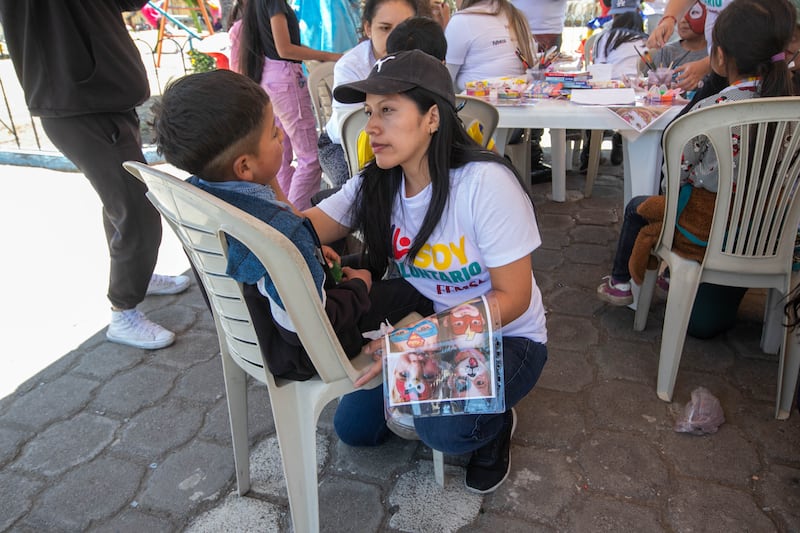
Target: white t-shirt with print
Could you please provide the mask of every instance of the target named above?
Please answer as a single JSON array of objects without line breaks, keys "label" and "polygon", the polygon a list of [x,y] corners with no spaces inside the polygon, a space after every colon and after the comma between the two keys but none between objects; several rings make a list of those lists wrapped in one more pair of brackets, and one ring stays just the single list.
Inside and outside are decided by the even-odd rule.
[{"label": "white t-shirt with print", "polygon": [[[395,201],[391,218],[393,259],[400,274],[422,294],[432,300],[438,312],[488,292],[492,287],[488,268],[504,266],[527,255],[540,246],[541,239],[531,203],[512,173],[498,163],[474,162],[451,171],[449,199],[440,221],[412,264],[405,262],[407,250],[420,228],[430,202],[431,185],[411,198],[406,198],[404,186]],[[547,339],[545,317],[541,294],[531,271],[531,299],[527,310],[519,317],[502,328],[503,335],[525,337],[544,344]],[[322,201],[318,207],[335,221],[352,228],[352,206],[363,177],[359,175],[347,181],[339,192]]]},{"label": "white t-shirt with print", "polygon": [[[525,73],[525,68],[516,54],[516,46],[512,39],[507,18],[502,15],[496,16],[482,13],[495,7],[491,4],[478,6],[460,11],[452,16],[445,29],[445,34],[448,47],[446,57],[446,62],[453,76],[458,91],[463,91],[466,82],[502,76],[517,76]],[[530,62],[532,58],[526,58]]]},{"label": "white t-shirt with print", "polygon": [[[365,40],[343,55],[336,63],[334,67],[334,88],[340,85],[366,79],[376,61],[372,48],[371,40]],[[354,109],[363,108],[363,104],[345,104],[332,99],[332,114],[325,128],[328,136],[334,144],[341,144],[341,133],[343,120]]]}]

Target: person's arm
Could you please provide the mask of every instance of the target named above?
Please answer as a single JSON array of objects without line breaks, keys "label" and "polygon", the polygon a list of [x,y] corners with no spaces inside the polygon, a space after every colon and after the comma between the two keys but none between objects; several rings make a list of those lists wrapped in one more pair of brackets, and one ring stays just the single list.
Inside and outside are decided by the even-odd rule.
[{"label": "person's arm", "polygon": [[343,55],[341,54],[328,52],[317,50],[301,45],[296,45],[291,42],[286,16],[283,14],[277,14],[269,18],[276,50],[281,58],[288,60],[302,60],[336,61]]},{"label": "person's arm", "polygon": [[664,13],[657,26],[649,37],[647,43],[647,48],[660,48],[664,46],[672,35],[677,26],[677,21],[679,21],[697,0],[670,0],[665,8]]},{"label": "person's arm", "polygon": [[317,207],[313,207],[302,212],[302,214],[310,220],[319,237],[321,243],[327,244],[338,240],[345,237],[349,234],[350,229],[333,219]]},{"label": "person's arm", "polygon": [[531,303],[532,279],[532,266],[530,254],[528,254],[506,265],[489,269],[492,286],[491,294],[496,298],[500,313],[501,323],[505,325],[510,323],[520,317],[527,310]]}]

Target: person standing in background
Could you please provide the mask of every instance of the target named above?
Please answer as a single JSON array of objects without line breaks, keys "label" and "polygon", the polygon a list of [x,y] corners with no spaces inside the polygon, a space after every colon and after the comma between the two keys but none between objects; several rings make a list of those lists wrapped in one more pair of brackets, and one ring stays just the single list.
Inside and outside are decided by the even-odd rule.
[{"label": "person standing in background", "polygon": [[[688,91],[698,89],[692,104],[707,96],[717,93],[727,86],[727,82],[712,71],[709,57],[696,61],[687,63],[676,69],[676,81],[681,90]],[[679,21],[697,0],[669,0],[662,17],[657,26],[651,33],[647,42],[647,47],[651,49],[663,47],[673,35]],[[709,55],[712,41],[711,33],[717,17],[733,0],[701,0],[706,8],[705,34]]]},{"label": "person standing in background", "polygon": [[25,95],[26,103],[32,115],[40,117],[43,128],[51,142],[85,175],[103,203],[103,221],[110,257],[108,298],[112,305],[111,320],[106,336],[110,341],[146,349],[159,349],[174,343],[174,333],[152,322],[135,307],[148,295],[180,293],[190,285],[187,276],[163,276],[154,274],[161,237],[161,217],[145,196],[146,187],[123,168],[122,163],[129,160],[144,162],[138,116],[135,108],[149,98],[149,83],[139,52],[128,34],[121,12],[138,10],[147,3],[143,0],[61,0],[54,2],[43,0],[0,0],[0,14],[10,55]]},{"label": "person standing in background", "polygon": [[[526,17],[539,53],[544,53],[553,47],[560,52],[562,41],[562,36],[566,14],[567,0],[513,0],[513,3]],[[551,179],[551,168],[543,162],[543,151],[540,144],[544,129],[531,129],[531,175],[533,182],[542,182]]]},{"label": "person standing in background", "polygon": [[[342,54],[320,51],[301,45],[299,24],[294,11],[285,0],[246,0],[244,5],[241,18],[232,25],[230,29],[232,70],[239,72],[258,82],[270,97],[277,122],[284,133],[283,163],[278,174],[278,182],[292,204],[299,209],[309,208],[311,196],[320,190],[321,172],[317,151],[316,122],[306,78],[302,68],[302,60],[337,61]],[[297,159],[296,168],[292,165],[293,156]]]}]

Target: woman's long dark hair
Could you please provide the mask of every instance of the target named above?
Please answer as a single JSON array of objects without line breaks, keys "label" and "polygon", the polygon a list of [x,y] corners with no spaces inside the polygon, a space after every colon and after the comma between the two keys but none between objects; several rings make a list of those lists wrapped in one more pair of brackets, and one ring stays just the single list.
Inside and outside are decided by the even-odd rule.
[{"label": "woman's long dark hair", "polygon": [[268,45],[265,41],[270,39],[271,30],[268,34],[265,30],[271,28],[268,6],[272,3],[286,4],[286,0],[247,0],[244,4],[241,17],[242,23],[240,38],[239,63],[240,72],[260,84],[265,61],[265,51]]},{"label": "woman's long dark hair", "polygon": [[[419,232],[414,238],[405,260],[410,263],[426,242],[439,222],[445,209],[450,194],[450,171],[473,161],[497,162],[512,171],[530,199],[528,188],[510,162],[492,151],[484,149],[469,137],[456,111],[449,102],[427,90],[418,87],[403,93],[415,103],[420,112],[424,114],[434,105],[438,105],[440,122],[438,129],[432,136],[427,158],[431,180],[431,199]],[[401,167],[382,169],[373,161],[362,171],[363,179],[354,204],[355,215],[354,226],[362,231],[365,244],[362,261],[374,276],[381,277],[386,270],[393,252],[391,238],[391,216],[395,201],[400,193],[403,174]]]},{"label": "woman's long dark hair", "polygon": [[625,12],[614,15],[608,37],[605,41],[604,54],[607,57],[609,53],[621,45],[628,42],[637,41],[648,37],[643,31],[644,25],[642,15],[637,11]]}]

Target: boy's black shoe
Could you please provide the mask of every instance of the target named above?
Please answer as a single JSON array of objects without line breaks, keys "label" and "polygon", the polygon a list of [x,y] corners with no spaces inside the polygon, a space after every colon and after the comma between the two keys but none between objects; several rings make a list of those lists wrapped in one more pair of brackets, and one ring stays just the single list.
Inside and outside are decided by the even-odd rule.
[{"label": "boy's black shoe", "polygon": [[505,481],[510,471],[510,455],[511,439],[516,427],[517,418],[514,408],[504,414],[505,418],[503,428],[497,438],[475,451],[467,465],[465,483],[468,490],[481,494],[493,492]]}]

